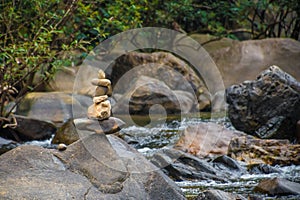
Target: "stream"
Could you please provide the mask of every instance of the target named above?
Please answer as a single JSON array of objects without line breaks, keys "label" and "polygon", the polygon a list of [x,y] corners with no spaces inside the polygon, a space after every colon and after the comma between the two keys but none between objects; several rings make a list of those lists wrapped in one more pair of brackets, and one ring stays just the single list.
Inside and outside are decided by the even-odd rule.
[{"label": "stream", "polygon": [[[125,140],[129,144],[136,149],[148,159],[151,159],[154,154],[161,149],[166,148],[171,148],[179,138],[179,132],[183,130],[188,126],[204,122],[213,122],[224,126],[229,129],[234,129],[226,117],[222,117],[214,119],[210,119],[206,115],[199,117],[184,117],[179,119],[177,116],[168,118],[168,120],[163,120],[158,117],[154,118],[152,121],[148,118],[143,116],[136,116],[129,119],[123,116],[117,116],[126,122],[127,126],[120,131],[119,136]],[[200,193],[208,189],[215,189],[245,195],[253,195],[259,199],[276,199],[280,200],[293,199],[300,199],[300,195],[294,196],[282,196],[278,197],[274,196],[269,196],[252,192],[253,188],[263,179],[277,177],[283,178],[300,183],[300,166],[294,166],[286,166],[285,167],[275,166],[282,173],[258,174],[244,174],[237,178],[224,183],[213,181],[214,180],[209,181],[205,180],[201,181],[177,181],[176,183],[182,190],[188,199],[193,199]],[[28,142],[27,144],[42,146],[46,148],[54,148],[51,144],[51,139],[43,141],[36,141]],[[246,166],[244,163],[240,162],[241,166]]]},{"label": "stream", "polygon": [[[125,141],[135,148],[146,157],[150,159],[154,153],[163,148],[169,148],[173,146],[179,138],[178,132],[185,129],[187,126],[210,121],[224,126],[229,129],[234,129],[226,117],[224,117],[213,119],[209,119],[205,117],[188,117],[180,119],[174,119],[167,121],[160,122],[160,120],[154,120],[157,122],[146,125],[141,122],[144,118],[139,117],[137,122],[141,125],[134,124],[122,129],[120,133]],[[249,194],[262,199],[300,199],[300,196],[283,196],[279,197],[273,196],[272,197],[261,194],[254,194],[252,190],[262,179],[277,177],[283,178],[300,183],[300,166],[284,166],[286,167],[274,166],[282,173],[258,174],[249,174],[242,175],[238,178],[225,183],[222,183],[214,181],[181,181],[176,183],[182,190],[188,199],[192,199],[198,195],[201,192],[208,189],[217,189],[229,192],[245,195]],[[247,165],[241,162],[242,167]],[[126,119],[122,118],[125,122]]]}]

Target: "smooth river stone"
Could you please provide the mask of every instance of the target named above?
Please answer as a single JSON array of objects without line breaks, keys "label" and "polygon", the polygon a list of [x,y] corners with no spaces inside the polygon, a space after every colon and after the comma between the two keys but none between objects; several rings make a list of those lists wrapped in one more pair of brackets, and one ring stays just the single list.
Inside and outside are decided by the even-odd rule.
[{"label": "smooth river stone", "polygon": [[107,79],[92,79],[91,83],[93,84],[91,85],[98,86],[106,86],[107,87],[111,85],[111,81]]},{"label": "smooth river stone", "polygon": [[74,123],[77,129],[79,130],[94,131],[99,134],[99,133],[110,134],[117,132],[122,129],[125,125],[125,122],[118,118],[112,117],[109,118],[109,119],[98,121],[100,120],[83,118],[78,119],[74,119]]},{"label": "smooth river stone", "polygon": [[108,96],[106,95],[101,95],[103,96],[99,96],[93,97],[93,102],[96,104],[98,104],[107,100],[108,98]]}]

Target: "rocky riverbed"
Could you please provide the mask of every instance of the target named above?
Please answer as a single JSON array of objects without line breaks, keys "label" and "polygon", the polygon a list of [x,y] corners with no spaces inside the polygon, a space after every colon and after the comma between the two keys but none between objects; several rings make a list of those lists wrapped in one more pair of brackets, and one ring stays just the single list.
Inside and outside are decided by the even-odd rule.
[{"label": "rocky riverbed", "polygon": [[[18,106],[14,114],[10,118],[10,127],[0,129],[0,199],[47,199],[55,197],[61,199],[223,199],[300,199],[300,111],[299,56],[299,42],[287,39],[269,39],[260,41],[230,42],[220,49],[210,48],[212,57],[219,66],[227,90],[210,92],[203,79],[185,62],[167,52],[144,53],[134,52],[121,56],[105,71],[112,82],[113,92],[111,92],[110,81],[101,76],[94,85],[86,83],[88,79],[96,78],[99,69],[86,65],[83,70],[74,70],[70,76],[65,76],[63,70],[58,76],[55,91],[29,93]],[[101,115],[103,101],[108,112],[111,104],[113,117],[107,112]],[[140,70],[139,66],[153,66],[154,68]],[[238,77],[232,72],[246,74]],[[71,78],[66,82],[74,84],[65,84],[65,77]],[[129,70],[131,74],[123,77]],[[107,94],[103,100],[98,98]],[[272,48],[276,49],[269,54]]]}]

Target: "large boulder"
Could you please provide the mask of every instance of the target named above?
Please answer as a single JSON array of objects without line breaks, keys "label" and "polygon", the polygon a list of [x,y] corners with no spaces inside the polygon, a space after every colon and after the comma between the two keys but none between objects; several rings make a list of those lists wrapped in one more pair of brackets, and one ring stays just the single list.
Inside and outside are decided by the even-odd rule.
[{"label": "large boulder", "polygon": [[210,122],[208,123],[202,123],[195,125],[191,125],[184,129],[181,133],[180,138],[175,145],[175,148],[202,158],[205,157],[212,157],[220,155],[224,155],[227,154],[228,147],[230,142],[232,138],[237,137],[244,135],[244,133],[237,131],[228,130],[222,126],[215,123]]},{"label": "large boulder", "polygon": [[229,87],[226,91],[227,103],[229,104],[228,109],[228,116],[235,128],[239,130],[261,138],[273,138],[295,140],[296,138],[296,126],[297,122],[300,118],[300,83],[291,76],[283,71],[278,66],[272,66],[260,74],[255,81],[246,81],[241,84]]},{"label": "large boulder", "polygon": [[46,91],[51,91],[69,93],[74,93],[89,96],[93,96],[95,90],[95,86],[94,86],[88,81],[86,80],[89,80],[97,75],[99,69],[95,67],[93,67],[89,65],[81,65],[83,66],[67,67],[63,67],[57,71],[54,77],[49,83],[46,87]]},{"label": "large boulder", "polygon": [[[115,61],[111,67],[111,73],[108,73],[108,77],[111,81],[114,89],[114,93],[124,94],[127,90],[131,82],[137,77],[143,76],[147,76],[161,81],[172,90],[180,90],[192,93],[200,103],[203,101],[210,100],[209,93],[207,88],[202,79],[187,63],[170,53],[164,52],[144,53],[134,52],[130,52],[120,57]],[[205,106],[205,108],[209,108],[210,104]]]},{"label": "large boulder", "polygon": [[18,115],[14,115],[13,118],[14,118],[16,123],[14,128],[8,127],[4,129],[0,129],[0,132],[1,130],[0,136],[5,138],[14,140],[19,142],[24,141],[39,140],[48,139],[55,133],[57,129],[55,125],[53,123],[32,118]]},{"label": "large boulder", "polygon": [[254,190],[259,192],[268,194],[273,195],[300,195],[300,184],[298,183],[289,181],[285,179],[279,178],[274,178],[270,179],[266,179],[261,181],[254,189]]},{"label": "large boulder", "polygon": [[223,48],[229,48],[235,44],[236,43],[239,41],[228,38],[217,37],[212,35],[206,34],[192,34],[188,36],[190,37],[199,43],[209,54],[213,54],[214,52],[219,50]]},{"label": "large boulder", "polygon": [[157,168],[156,168],[143,157],[121,140],[116,137],[112,136],[107,137],[103,134],[93,134],[68,146],[67,150],[60,152],[56,150],[50,150],[35,146],[24,146],[18,147],[0,156],[0,199],[6,199],[104,199],[185,199],[179,187]]},{"label": "large boulder", "polygon": [[210,55],[215,62],[219,69],[222,75],[225,86],[226,88],[234,84],[238,84],[246,80],[253,80],[257,74],[264,70],[269,66],[274,65],[274,64],[282,67],[282,69],[293,76],[298,80],[300,80],[300,56],[299,58],[300,50],[300,42],[292,39],[282,38],[269,38],[271,39],[253,40],[249,40],[241,42],[235,42],[228,46],[220,49],[216,51],[210,53]]},{"label": "large boulder", "polygon": [[26,95],[25,97],[18,106],[16,113],[20,115],[28,116],[28,117],[41,120],[49,121],[54,123],[61,124],[72,118],[86,117],[87,108],[93,103],[91,97],[69,93],[59,92],[34,92]]},{"label": "large boulder", "polygon": [[[136,78],[126,92],[116,103],[113,107],[112,112],[116,114],[149,114],[149,110],[152,108],[151,112],[156,114],[171,113],[188,113],[192,108],[196,100],[192,97],[194,97],[191,93],[184,91],[174,91],[162,81],[146,76],[141,76]],[[158,105],[163,106],[155,109],[154,105]]]},{"label": "large boulder", "polygon": [[250,137],[238,137],[231,140],[228,149],[228,155],[234,159],[239,160],[251,165],[254,164],[260,164],[281,165],[293,165],[291,164],[300,165],[300,144],[291,144],[288,140],[270,139],[261,139]]}]

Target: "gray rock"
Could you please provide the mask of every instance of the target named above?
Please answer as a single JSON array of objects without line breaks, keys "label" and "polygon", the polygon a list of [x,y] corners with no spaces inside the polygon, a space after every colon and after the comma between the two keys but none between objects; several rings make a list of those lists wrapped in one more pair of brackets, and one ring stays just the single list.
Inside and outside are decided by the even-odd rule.
[{"label": "gray rock", "polygon": [[261,139],[250,136],[245,137],[237,137],[232,139],[228,147],[228,151],[227,155],[234,159],[245,162],[248,164],[260,164],[281,165],[300,165],[300,144],[292,144],[286,139],[282,140],[278,139]]},{"label": "gray rock", "polygon": [[250,164],[252,165],[248,165],[247,167],[250,174],[264,174],[277,173],[279,174],[283,172],[283,171],[276,167],[271,166],[266,164]]},{"label": "gray rock", "polygon": [[246,200],[248,199],[243,196],[238,194],[229,193],[224,191],[218,190],[208,190],[201,193],[197,196],[196,200]]},{"label": "gray rock", "polygon": [[296,140],[296,124],[300,117],[300,83],[291,76],[283,71],[278,66],[271,66],[270,68],[264,71],[253,81],[246,81],[239,85],[230,86],[226,91],[227,103],[229,104],[228,109],[228,116],[235,128],[255,136],[262,138],[270,138]]},{"label": "gray rock", "polygon": [[253,189],[256,191],[272,195],[300,195],[300,184],[298,183],[289,181],[285,179],[279,178],[274,178],[270,179],[263,180]]},{"label": "gray rock", "polygon": [[93,102],[91,97],[69,93],[57,92],[34,92],[26,95],[22,102],[18,106],[16,114],[27,116],[31,118],[47,121],[50,121],[57,124],[61,124],[65,122],[69,119],[74,118],[86,117],[87,109]]},{"label": "gray rock", "polygon": [[1,130],[3,131],[0,135],[0,136],[11,139],[17,141],[23,141],[40,140],[47,139],[51,137],[55,133],[57,129],[55,125],[52,123],[44,121],[37,119],[35,119],[28,117],[18,115],[14,115],[14,116],[16,120],[17,124],[15,128],[11,128],[9,127],[5,130],[6,129]]},{"label": "gray rock", "polygon": [[[193,96],[191,93],[184,91],[174,91],[169,88],[164,82],[147,76],[139,76],[134,82],[120,100],[116,102],[116,103],[112,109],[112,112],[116,114],[149,114],[149,110],[151,109],[153,114],[164,114],[165,112],[169,114],[180,113],[188,113],[192,107],[196,100],[193,100]],[[158,104],[164,108],[158,109],[153,109],[151,107]]]},{"label": "gray rock", "polygon": [[218,176],[218,172],[207,162],[203,160],[189,154],[184,153],[184,152],[173,149],[162,149],[153,155],[151,162],[160,168],[164,170],[167,175],[177,181],[190,180],[208,180],[225,181],[228,179],[223,176]]},{"label": "gray rock", "polygon": [[0,199],[54,199],[89,199],[176,199],[185,199],[180,189],[167,177],[142,156],[117,137],[111,136],[107,137],[103,134],[93,134],[68,146],[66,151],[50,150],[35,146],[24,146],[18,147],[0,156]]},{"label": "gray rock", "polygon": [[112,134],[117,132],[126,125],[125,124],[120,118],[111,117],[108,119],[99,121],[95,119],[81,118],[75,119],[71,119],[69,120],[60,127],[57,131],[52,141],[53,144],[57,144],[62,143],[69,145],[81,138],[85,137],[85,136],[93,134],[97,131],[97,134]]}]

